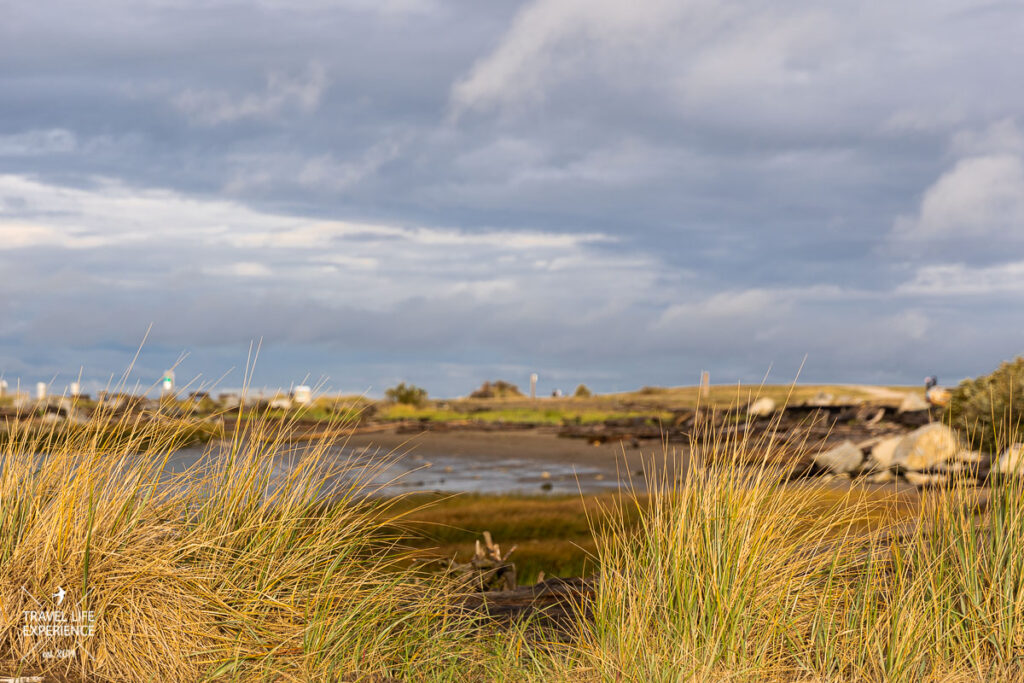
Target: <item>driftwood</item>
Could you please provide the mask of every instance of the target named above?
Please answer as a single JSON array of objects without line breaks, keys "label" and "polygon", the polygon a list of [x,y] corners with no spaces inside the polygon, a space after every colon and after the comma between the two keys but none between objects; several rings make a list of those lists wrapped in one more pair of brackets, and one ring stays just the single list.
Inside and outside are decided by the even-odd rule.
[{"label": "driftwood", "polygon": [[529,619],[532,625],[549,628],[562,635],[571,635],[581,616],[588,618],[596,586],[596,579],[576,577],[562,579],[557,577],[539,581],[531,586],[519,587],[513,590],[482,592],[468,596],[463,605],[468,609],[479,612],[495,623],[506,625]]}]

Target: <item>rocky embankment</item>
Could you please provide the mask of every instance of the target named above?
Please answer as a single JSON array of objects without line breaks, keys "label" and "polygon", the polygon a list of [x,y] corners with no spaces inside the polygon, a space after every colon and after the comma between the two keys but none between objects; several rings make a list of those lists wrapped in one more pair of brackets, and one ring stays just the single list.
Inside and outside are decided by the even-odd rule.
[{"label": "rocky embankment", "polygon": [[836,405],[798,405],[779,408],[769,399],[759,399],[743,410],[677,411],[668,425],[647,419],[611,420],[595,425],[565,425],[559,435],[597,442],[660,439],[666,442],[689,444],[709,433],[719,440],[742,439],[751,462],[765,458],[774,463],[791,466],[795,476],[827,476],[866,480],[872,484],[902,480],[917,486],[941,486],[957,481],[982,482],[994,471],[1014,475],[1024,464],[1024,446],[1017,444],[1000,455],[971,450],[959,434],[943,424],[924,401],[912,395],[899,405],[867,403]]}]

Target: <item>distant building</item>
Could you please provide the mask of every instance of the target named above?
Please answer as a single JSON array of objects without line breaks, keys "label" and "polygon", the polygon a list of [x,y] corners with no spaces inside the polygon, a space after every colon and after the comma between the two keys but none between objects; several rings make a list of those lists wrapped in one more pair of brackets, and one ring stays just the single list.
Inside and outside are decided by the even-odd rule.
[{"label": "distant building", "polygon": [[164,396],[173,393],[175,378],[173,370],[166,370],[161,380],[161,392]]},{"label": "distant building", "polygon": [[271,409],[284,410],[290,410],[293,402],[289,397],[284,396],[280,396],[271,400],[269,406]]},{"label": "distant building", "polygon": [[241,404],[241,395],[235,392],[219,393],[217,400],[220,405],[226,409],[231,409],[238,408]]},{"label": "distant building", "polygon": [[37,382],[36,387],[36,398],[38,401],[42,401],[46,399],[47,395],[47,384],[44,382]]},{"label": "distant building", "polygon": [[306,385],[300,385],[295,387],[292,393],[292,399],[296,405],[306,405],[312,402],[312,388]]}]

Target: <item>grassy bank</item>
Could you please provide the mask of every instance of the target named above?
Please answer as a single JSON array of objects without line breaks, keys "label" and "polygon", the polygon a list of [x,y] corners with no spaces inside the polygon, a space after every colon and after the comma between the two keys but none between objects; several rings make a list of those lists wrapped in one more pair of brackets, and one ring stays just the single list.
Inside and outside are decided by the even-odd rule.
[{"label": "grassy bank", "polygon": [[[159,470],[181,438],[173,424],[148,421],[132,426],[141,454],[107,448],[84,432],[66,432],[43,461],[14,437],[3,444],[0,480],[0,674],[109,681],[183,680],[633,681],[728,680],[828,681],[1019,680],[1024,646],[1024,483],[998,480],[984,491],[963,487],[898,497],[886,490],[846,490],[781,483],[776,475],[736,466],[754,444],[707,439],[696,444],[687,478],[661,481],[652,495],[553,499],[460,497],[438,501],[421,499],[367,500],[366,471],[327,457],[326,442],[310,450],[289,474],[274,467],[280,422],[244,421],[216,461],[166,480]],[[506,547],[519,543],[523,574],[586,572],[600,578],[588,617],[581,614],[566,639],[554,643],[527,624],[502,631],[458,610],[462,585],[453,577],[424,571],[414,559],[433,547],[438,555],[462,553],[483,529]],[[92,611],[95,634],[47,637],[25,634],[27,611]],[[58,586],[68,593],[62,607],[51,597]],[[346,482],[325,505],[324,494],[338,481]]]}]

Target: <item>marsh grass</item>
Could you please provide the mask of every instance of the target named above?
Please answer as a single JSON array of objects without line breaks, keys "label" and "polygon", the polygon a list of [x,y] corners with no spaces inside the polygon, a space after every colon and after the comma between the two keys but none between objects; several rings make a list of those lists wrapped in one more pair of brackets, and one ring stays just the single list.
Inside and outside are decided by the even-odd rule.
[{"label": "marsh grass", "polygon": [[617,509],[621,521],[596,539],[600,579],[590,620],[582,621],[572,658],[575,667],[590,670],[603,680],[807,680],[820,681],[1021,680],[1024,670],[1024,486],[1019,478],[994,478],[982,490],[961,483],[912,496],[853,486],[842,492],[826,485],[793,486],[776,467],[747,468],[751,449],[770,462],[772,445],[707,434],[692,447],[690,468],[683,479],[669,479],[656,469],[647,478],[655,482],[650,495],[633,498],[634,510]]},{"label": "marsh grass", "polygon": [[[533,681],[946,681],[1020,680],[1024,643],[1024,483],[996,476],[980,489],[963,485],[911,494],[888,489],[788,483],[771,435],[751,442],[741,432],[703,433],[690,446],[688,467],[672,467],[657,453],[636,492],[571,503],[567,499],[532,509],[530,500],[504,500],[491,532],[535,538],[552,529],[573,543],[583,537],[597,587],[565,639],[554,639],[529,620],[499,629],[457,610],[463,586],[452,577],[416,571],[408,532],[426,529],[440,545],[465,543],[488,509],[488,500],[472,497],[425,510],[423,501],[374,497],[389,460],[339,459],[330,434],[296,447],[292,419],[252,418],[212,447],[211,457],[183,472],[169,475],[165,466],[183,442],[183,419],[144,419],[98,412],[87,429],[56,431],[43,456],[21,423],[12,423],[0,453],[0,675],[44,674],[54,679],[114,681],[288,680]],[[52,606],[55,586],[67,589],[67,605],[95,612],[96,636],[42,640],[23,635],[24,611]],[[75,656],[58,660],[45,658],[45,649],[70,649]]]},{"label": "marsh grass", "polygon": [[[169,476],[164,467],[182,440],[180,421],[140,420],[100,413],[92,417],[94,429],[56,431],[43,456],[22,424],[9,424],[11,438],[3,445],[0,478],[0,674],[40,673],[62,678],[117,681],[294,680],[448,677],[457,667],[455,642],[467,626],[451,609],[457,584],[396,568],[403,558],[388,530],[396,521],[379,502],[368,504],[374,473],[388,464],[336,460],[330,437],[293,451],[287,422],[248,421],[216,448],[215,455],[184,472]],[[39,638],[23,635],[24,610],[55,609],[51,595],[58,585],[67,589],[65,611],[90,610],[95,614],[95,636]],[[71,658],[51,659],[46,652],[73,650]],[[290,460],[288,469],[279,468],[282,456]],[[106,439],[116,426],[119,438]]]}]

